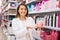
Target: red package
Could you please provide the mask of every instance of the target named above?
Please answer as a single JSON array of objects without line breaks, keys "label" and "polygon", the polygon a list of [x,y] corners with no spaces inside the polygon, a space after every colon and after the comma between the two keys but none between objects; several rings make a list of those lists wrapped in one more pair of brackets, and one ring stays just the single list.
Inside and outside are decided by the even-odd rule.
[{"label": "red package", "polygon": [[40,32],[40,38],[42,38],[44,40],[57,40],[58,36],[58,33],[53,31],[52,30],[51,34],[48,35],[46,32]]},{"label": "red package", "polygon": [[58,7],[60,8],[60,0],[58,3]]}]

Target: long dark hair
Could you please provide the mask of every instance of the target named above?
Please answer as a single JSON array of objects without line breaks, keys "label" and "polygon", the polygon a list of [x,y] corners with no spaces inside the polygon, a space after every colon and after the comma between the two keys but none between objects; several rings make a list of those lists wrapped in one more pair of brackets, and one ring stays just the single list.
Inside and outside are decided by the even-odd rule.
[{"label": "long dark hair", "polygon": [[26,17],[28,14],[28,9],[26,4],[20,4],[19,6],[18,4],[17,11],[16,17],[19,17],[20,15],[18,11],[21,5],[25,6],[27,10],[27,12]]}]

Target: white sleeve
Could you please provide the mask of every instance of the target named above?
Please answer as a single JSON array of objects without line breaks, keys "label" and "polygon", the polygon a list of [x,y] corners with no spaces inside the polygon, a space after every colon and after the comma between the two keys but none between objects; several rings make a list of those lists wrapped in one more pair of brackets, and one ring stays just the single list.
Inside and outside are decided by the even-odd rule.
[{"label": "white sleeve", "polygon": [[32,27],[35,27],[35,23],[34,19],[30,17],[30,22]]},{"label": "white sleeve", "polygon": [[27,30],[23,28],[24,29],[19,29],[17,24],[15,20],[12,20],[12,27],[13,33],[14,33],[16,37],[22,37],[27,34]]},{"label": "white sleeve", "polygon": [[29,26],[33,28],[28,30],[31,38],[31,40],[34,40],[33,36],[33,32],[35,29],[35,23],[33,18],[29,17]]}]

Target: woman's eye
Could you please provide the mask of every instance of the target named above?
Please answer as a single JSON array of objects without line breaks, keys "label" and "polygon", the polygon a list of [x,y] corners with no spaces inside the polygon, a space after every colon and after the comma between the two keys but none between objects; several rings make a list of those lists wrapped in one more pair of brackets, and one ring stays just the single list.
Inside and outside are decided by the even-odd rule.
[{"label": "woman's eye", "polygon": [[26,10],[28,9],[23,9]]},{"label": "woman's eye", "polygon": [[20,9],[23,10],[23,8]]},{"label": "woman's eye", "polygon": [[26,12],[27,9],[20,8],[22,9],[20,10],[25,10]]}]

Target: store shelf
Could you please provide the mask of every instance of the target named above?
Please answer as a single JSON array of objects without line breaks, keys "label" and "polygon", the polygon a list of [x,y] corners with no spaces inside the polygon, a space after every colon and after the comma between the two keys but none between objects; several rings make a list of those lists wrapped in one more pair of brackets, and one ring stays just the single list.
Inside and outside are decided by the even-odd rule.
[{"label": "store shelf", "polygon": [[9,15],[17,15],[15,14],[6,14]]},{"label": "store shelf", "polygon": [[42,28],[50,29],[60,31],[60,28],[48,26],[43,26]]},{"label": "store shelf", "polygon": [[16,40],[16,38],[14,34],[12,32],[11,34],[7,33],[6,32],[7,40]]},{"label": "store shelf", "polygon": [[3,10],[5,6],[6,7],[7,4],[8,6],[8,2],[6,2],[6,3],[2,8]]},{"label": "store shelf", "polygon": [[[15,9],[16,10],[18,5],[17,4],[18,3],[15,1],[9,1],[11,2],[7,2],[9,3],[5,5],[7,5],[5,9],[3,9],[3,13],[9,10],[10,9]],[[14,2],[16,3],[15,5],[16,5],[15,7],[11,7],[11,3]]]},{"label": "store shelf", "polygon": [[7,6],[5,10],[3,10],[3,13],[9,10],[13,10],[12,9],[16,10],[18,8],[16,7],[17,8],[12,8]]},{"label": "store shelf", "polygon": [[60,9],[50,9],[48,10],[43,10],[37,11],[29,12],[29,14],[33,14],[40,13],[38,14],[43,13],[54,12],[59,12],[60,10]]},{"label": "store shelf", "polygon": [[2,19],[6,22],[8,22],[8,20],[6,19]]},{"label": "store shelf", "polygon": [[13,1],[7,1],[10,2],[16,2],[16,0],[15,1],[11,0]]},{"label": "store shelf", "polygon": [[33,3],[37,1],[35,0],[28,2],[27,1],[27,0],[26,1],[27,6],[28,4],[32,4]]},{"label": "store shelf", "polygon": [[3,13],[8,10],[8,7],[6,7],[3,11]]}]

